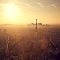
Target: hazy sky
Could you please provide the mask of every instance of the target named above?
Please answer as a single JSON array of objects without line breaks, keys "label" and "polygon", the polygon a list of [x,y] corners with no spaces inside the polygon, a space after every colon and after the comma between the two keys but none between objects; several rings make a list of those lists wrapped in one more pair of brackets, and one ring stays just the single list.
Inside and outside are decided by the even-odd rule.
[{"label": "hazy sky", "polygon": [[[0,23],[8,23],[12,23],[12,21],[17,24],[26,23],[36,22],[35,21],[36,17],[38,20],[38,22],[42,22],[43,24],[47,24],[45,23],[50,24],[59,24],[60,22],[60,0],[0,0]],[[12,20],[9,22],[9,18],[8,20],[5,16],[4,18],[4,9],[2,5],[4,4],[8,4],[6,3],[14,3],[15,5],[15,7],[16,5],[19,11],[19,14],[17,18],[14,20]]]}]

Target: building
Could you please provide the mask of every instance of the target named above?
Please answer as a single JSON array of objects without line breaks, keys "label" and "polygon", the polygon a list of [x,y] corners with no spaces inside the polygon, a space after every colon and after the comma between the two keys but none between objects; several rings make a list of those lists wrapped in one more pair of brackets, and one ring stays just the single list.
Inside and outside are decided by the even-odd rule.
[{"label": "building", "polygon": [[42,23],[38,23],[38,25],[42,25]]}]

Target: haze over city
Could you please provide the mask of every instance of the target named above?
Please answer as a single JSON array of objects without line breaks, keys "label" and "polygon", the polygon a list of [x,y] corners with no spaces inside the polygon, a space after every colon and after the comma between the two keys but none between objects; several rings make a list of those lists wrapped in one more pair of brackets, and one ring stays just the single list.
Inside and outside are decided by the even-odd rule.
[{"label": "haze over city", "polygon": [[31,22],[35,23],[35,21],[36,17],[38,20],[38,22],[42,22],[44,24],[48,23],[49,24],[60,24],[60,0],[0,0],[0,24],[24,24],[33,23]]},{"label": "haze over city", "polygon": [[0,0],[0,60],[60,60],[60,0]]}]

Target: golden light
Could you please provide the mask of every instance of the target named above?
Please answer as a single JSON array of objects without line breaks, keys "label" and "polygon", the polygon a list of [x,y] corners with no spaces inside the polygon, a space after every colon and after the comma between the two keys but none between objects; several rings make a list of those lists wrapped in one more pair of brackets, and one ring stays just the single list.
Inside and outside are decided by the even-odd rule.
[{"label": "golden light", "polygon": [[18,8],[13,4],[4,4],[4,9],[5,13],[4,11],[6,17],[9,19],[15,19],[17,17],[18,13]]}]

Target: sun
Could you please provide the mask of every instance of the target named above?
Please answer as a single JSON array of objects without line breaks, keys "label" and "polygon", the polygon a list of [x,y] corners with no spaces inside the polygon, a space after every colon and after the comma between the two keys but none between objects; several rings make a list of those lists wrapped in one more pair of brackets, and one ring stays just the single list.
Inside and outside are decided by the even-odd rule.
[{"label": "sun", "polygon": [[4,6],[5,16],[10,19],[15,19],[16,18],[18,14],[18,10],[16,6],[13,4],[4,4]]}]

